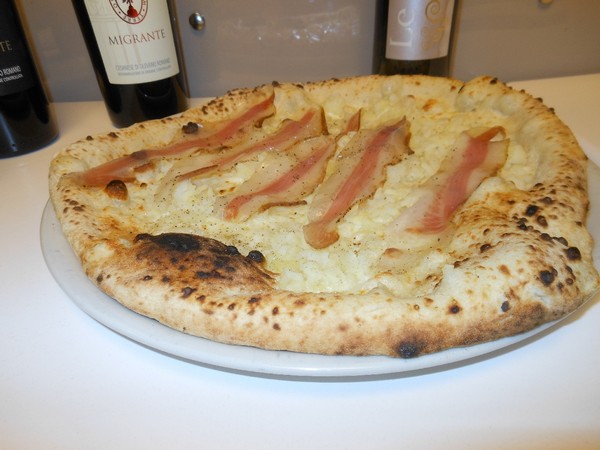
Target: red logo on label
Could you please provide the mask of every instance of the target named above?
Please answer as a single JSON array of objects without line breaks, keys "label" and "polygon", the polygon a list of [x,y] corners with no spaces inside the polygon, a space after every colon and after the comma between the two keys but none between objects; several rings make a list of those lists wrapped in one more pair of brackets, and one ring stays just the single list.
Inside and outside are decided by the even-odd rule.
[{"label": "red logo on label", "polygon": [[148,0],[109,0],[112,8],[120,19],[129,24],[137,24],[143,21],[146,16],[148,9]]}]

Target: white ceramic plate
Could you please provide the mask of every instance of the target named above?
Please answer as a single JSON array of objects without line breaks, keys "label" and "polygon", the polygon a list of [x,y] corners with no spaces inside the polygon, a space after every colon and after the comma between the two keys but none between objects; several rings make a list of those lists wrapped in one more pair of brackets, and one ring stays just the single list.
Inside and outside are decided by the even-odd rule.
[{"label": "white ceramic plate", "polygon": [[[453,349],[412,359],[401,359],[375,356],[371,357],[327,356],[278,351],[270,351],[249,347],[223,344],[185,334],[167,327],[154,320],[133,312],[99,290],[83,273],[76,257],[61,230],[52,207],[48,202],[43,213],[41,224],[41,246],[48,267],[60,286],[80,308],[94,319],[116,332],[150,348],[207,366],[234,371],[277,376],[306,377],[371,377],[442,368],[459,363],[466,363],[478,357],[490,356],[499,351],[514,348],[518,342],[522,345],[558,322],[550,323],[523,334],[469,347]],[[600,169],[590,163],[590,189],[592,204],[588,225],[597,242],[600,242],[600,199],[593,194],[600,192]],[[595,260],[600,261],[599,249],[596,245],[594,252]]]}]

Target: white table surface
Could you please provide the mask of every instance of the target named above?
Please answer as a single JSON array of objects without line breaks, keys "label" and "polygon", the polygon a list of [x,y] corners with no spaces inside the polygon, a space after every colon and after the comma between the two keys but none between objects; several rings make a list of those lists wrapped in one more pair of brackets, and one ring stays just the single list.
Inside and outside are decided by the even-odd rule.
[{"label": "white table surface", "polygon": [[[600,295],[596,297],[562,326],[513,350],[438,370],[364,379],[299,379],[253,376],[205,367],[156,352],[116,334],[81,311],[60,288],[47,269],[40,247],[40,218],[47,199],[47,169],[52,155],[66,144],[86,135],[111,129],[101,102],[55,104],[62,136],[50,147],[22,157],[0,160],[0,424],[0,448],[15,449],[161,448],[252,449],[280,448],[375,449],[393,448],[498,449],[505,448],[600,449]],[[600,164],[600,74],[512,83],[542,98],[573,129],[590,158]]]}]

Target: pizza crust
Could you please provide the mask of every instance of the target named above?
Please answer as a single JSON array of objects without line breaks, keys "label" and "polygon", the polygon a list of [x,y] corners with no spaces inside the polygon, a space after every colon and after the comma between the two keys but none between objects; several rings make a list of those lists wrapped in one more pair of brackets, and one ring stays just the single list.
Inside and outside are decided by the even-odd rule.
[{"label": "pizza crust", "polygon": [[[572,312],[597,291],[600,281],[592,261],[593,240],[585,228],[588,205],[586,159],[571,131],[541,101],[487,76],[466,83],[442,78],[372,76],[297,85],[275,83],[277,117],[266,119],[264,127],[275,126],[279,117],[296,117],[313,102],[323,106],[329,131],[338,132],[354,111],[364,107],[363,125],[367,127],[390,118],[388,104],[398,101],[410,123],[415,153],[407,163],[424,167],[422,174],[402,185],[410,192],[411,183],[418,185],[440,162],[443,155],[419,150],[421,143],[436,142],[431,136],[439,130],[454,127],[454,114],[473,115],[483,126],[494,126],[500,121],[511,141],[511,156],[499,176],[487,179],[452,218],[452,234],[429,245],[422,259],[406,273],[385,272],[350,289],[281,289],[281,266],[275,270],[264,250],[248,247],[245,242],[210,237],[174,226],[154,225],[158,216],[151,205],[135,203],[136,192],[145,188],[138,183],[124,199],[120,189],[113,198],[103,190],[83,187],[73,175],[120,156],[169,143],[187,121],[208,122],[224,119],[252,104],[267,88],[237,90],[178,117],[143,123],[118,132],[86,138],[66,148],[52,161],[50,172],[50,195],[65,234],[90,279],[125,306],[183,332],[221,342],[271,349],[323,354],[380,355],[409,358],[454,347],[477,344],[527,331]],[[439,149],[449,146],[445,135],[440,133]],[[398,176],[410,176],[411,171],[398,169]],[[290,251],[280,244],[272,253]],[[357,266],[374,264],[357,258]]]}]

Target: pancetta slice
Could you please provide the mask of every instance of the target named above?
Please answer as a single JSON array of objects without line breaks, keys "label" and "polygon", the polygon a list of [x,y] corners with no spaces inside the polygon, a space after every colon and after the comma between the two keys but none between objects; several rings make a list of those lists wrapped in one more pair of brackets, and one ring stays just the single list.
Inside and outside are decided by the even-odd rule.
[{"label": "pancetta slice", "polygon": [[507,157],[508,139],[492,141],[497,136],[503,137],[505,133],[503,127],[493,127],[484,131],[476,130],[461,133],[450,152],[443,162],[438,172],[427,181],[422,189],[423,193],[416,203],[403,212],[393,224],[392,228],[394,233],[408,232],[424,234],[435,234],[445,231],[453,214],[471,195],[484,179],[493,175],[504,165]]},{"label": "pancetta slice", "polygon": [[[250,133],[266,118],[273,115],[275,111],[273,90],[269,96],[247,109],[235,118],[207,124],[193,125],[184,128],[183,134],[178,137],[175,142],[169,145],[154,149],[144,149],[110,161],[90,169],[80,175],[80,182],[86,185],[97,186],[104,185],[114,180],[129,181],[134,179],[134,172],[136,168],[143,166],[158,158],[176,156],[198,148],[205,149],[214,149],[226,145],[231,145],[243,139],[245,135]],[[184,132],[191,127],[195,132]]]},{"label": "pancetta slice", "polygon": [[214,209],[226,220],[244,221],[251,215],[274,206],[300,204],[306,196],[312,193],[325,176],[327,163],[335,152],[335,142],[332,136],[326,135],[310,138],[295,144],[284,152],[278,151],[272,151],[267,153],[260,167],[249,180],[242,184],[234,193],[218,198]]},{"label": "pancetta slice", "polygon": [[386,166],[399,162],[410,150],[408,146],[409,126],[407,121],[404,119],[394,124],[374,129],[359,130],[342,150],[335,160],[335,167],[330,176],[316,190],[308,214],[309,223],[303,227],[304,236],[307,243],[316,249],[325,248],[338,240],[337,223],[354,204],[371,196],[386,179]]}]

